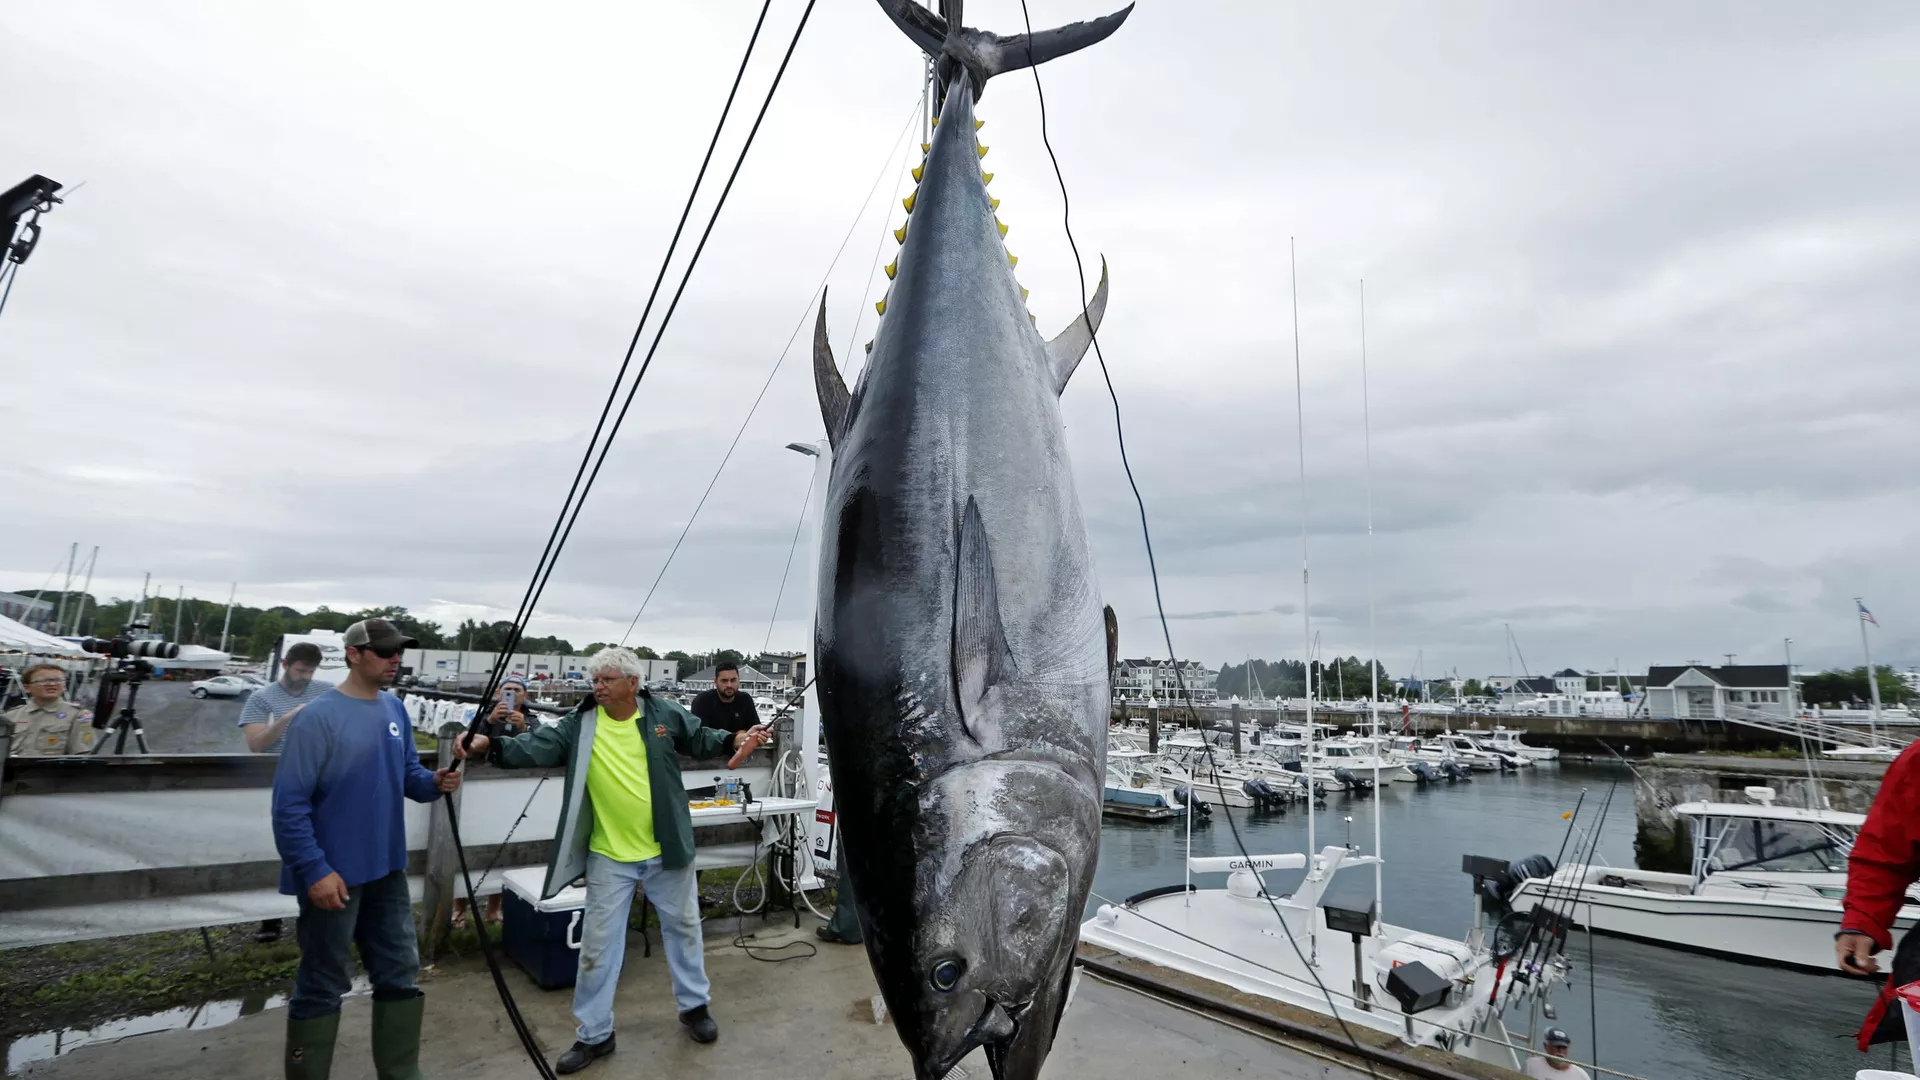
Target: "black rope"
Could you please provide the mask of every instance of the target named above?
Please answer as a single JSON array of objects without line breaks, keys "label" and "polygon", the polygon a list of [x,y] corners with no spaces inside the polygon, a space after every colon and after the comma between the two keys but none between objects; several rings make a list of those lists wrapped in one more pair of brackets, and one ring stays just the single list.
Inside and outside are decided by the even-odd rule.
[{"label": "black rope", "polygon": [[824,300],[826,285],[888,169],[892,166],[894,156],[914,119],[911,110],[872,184],[819,283],[810,295],[808,304],[787,343],[779,355],[697,503],[621,639],[622,646],[629,639],[717,484],[763,399],[813,312],[816,299]]},{"label": "black rope", "polygon": [[[595,457],[594,448],[644,327],[660,282],[655,285],[582,462],[593,457],[593,467],[582,482],[578,472],[561,513],[518,612],[513,629],[495,663],[473,721],[464,737],[467,746],[486,716],[486,705],[497,690],[507,658],[511,656],[568,539],[607,455],[655,355],[721,213],[787,69],[817,0],[809,0],[731,171],[625,399]],[[474,918],[475,930],[502,1004],[541,1080],[553,1080],[554,1074],[521,1015],[495,955],[483,918]],[[458,816],[451,800],[443,800],[471,912],[482,911],[459,835]],[[723,126],[772,0],[765,0],[721,117]],[[703,178],[721,129],[718,124],[698,177]],[[691,193],[680,222],[683,228],[694,197]],[[671,247],[659,275],[663,280],[672,251]]]},{"label": "black rope", "polygon": [[[512,630],[496,660],[482,696],[483,700],[491,700],[498,687],[506,660],[510,658],[521,637],[525,625],[530,619],[533,608],[545,586],[544,572],[550,575],[552,562],[557,561],[560,547],[564,546],[563,526],[570,532],[569,511],[576,517],[579,510],[574,498],[578,492],[579,503],[584,503],[586,492],[580,489],[589,464],[625,377],[691,212],[730,112],[772,0],[764,0],[732,85],[673,234],[638,322],[601,412],[565,499],[516,614]],[[640,379],[644,377],[646,364],[643,364],[640,376],[635,379],[634,388],[638,387]],[[615,432],[606,436],[609,447],[619,426],[616,421]],[[469,737],[477,728],[477,723],[482,713],[476,711],[476,724],[469,732]],[[742,148],[740,160],[744,161],[746,149]],[[770,89],[768,96],[769,102],[773,93]],[[604,459],[605,447],[600,452]],[[648,362],[653,354],[649,351]],[[691,264],[687,272],[691,274]]]},{"label": "black rope", "polygon": [[[1123,469],[1137,505],[1158,617],[1179,692],[1198,727],[1198,715],[1178,664],[1165,611],[1146,508],[1126,450],[1120,403],[1099,343],[1088,301],[1084,264],[1070,227],[1070,200],[1061,167],[1049,140],[1044,95],[1037,62],[1033,63],[1031,21],[1026,0],[1021,0],[1030,69],[1033,75],[1039,107],[1041,135],[1062,194],[1064,230],[1076,263],[1083,317],[1087,325],[1092,346],[1113,405],[1116,436]],[[1314,966],[1306,958],[1291,933],[1281,933],[1320,990],[1329,1007],[1329,1013],[1375,1080],[1378,1076]],[[1229,808],[1223,799],[1221,808],[1235,843],[1243,858],[1252,859]],[[1285,920],[1271,894],[1262,888],[1261,892],[1284,931]],[[1217,779],[1219,775],[1211,741],[1202,739],[1204,751]],[[1309,770],[1305,777],[1311,798],[1313,781]],[[1309,874],[1316,853],[1307,852]]]}]

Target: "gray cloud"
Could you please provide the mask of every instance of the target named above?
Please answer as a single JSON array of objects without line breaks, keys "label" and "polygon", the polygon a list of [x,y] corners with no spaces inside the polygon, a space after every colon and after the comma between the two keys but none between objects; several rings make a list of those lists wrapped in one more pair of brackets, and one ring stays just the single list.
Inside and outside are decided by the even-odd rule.
[{"label": "gray cloud", "polygon": [[[1778,655],[1786,637],[1805,664],[1858,662],[1852,596],[1870,597],[1882,659],[1920,663],[1920,592],[1906,566],[1920,532],[1912,341],[1920,338],[1920,151],[1906,135],[1920,102],[1911,71],[1920,25],[1910,5],[1715,4],[1596,12],[1498,4],[1336,9],[1146,3],[1110,42],[1042,71],[1082,253],[1111,259],[1114,299],[1100,339],[1120,395],[1178,649],[1211,660],[1299,654],[1303,504],[1316,629],[1327,651],[1364,653],[1371,630],[1389,670],[1504,672],[1509,625],[1532,670]],[[141,573],[215,597],[235,578],[249,603],[405,604],[447,619],[510,612],[534,564],[639,310],[752,13],[719,6],[582,5],[544,23],[475,10],[452,42],[438,20],[359,3],[221,12],[77,2],[0,14],[10,47],[0,89],[34,105],[0,117],[15,168],[88,185],[55,213],[0,322],[0,350],[23,393],[0,441],[0,479],[15,496],[0,534],[0,587],[35,589],[71,540],[101,544],[102,591],[137,589]],[[821,6],[534,622],[582,641],[624,632],[774,360],[787,343],[913,99],[917,57],[875,10]],[[820,433],[801,341],[634,633],[655,646],[752,646],[772,642],[802,648],[809,600],[806,538],[780,585],[811,465],[782,446]],[[1006,78],[982,102],[995,189],[1043,333],[1071,320],[1078,290],[1029,81]],[[1090,358],[1063,397],[1077,480],[1106,595],[1130,626],[1154,612],[1144,552],[1100,374]],[[906,156],[891,162],[830,279],[832,347],[853,368],[870,333]],[[1300,487],[1287,245],[1297,235],[1306,489]],[[1357,281],[1367,279],[1370,449],[1362,431]],[[969,4],[971,21],[1006,32],[1020,15],[1007,2]],[[1036,3],[1035,22],[1086,17],[1091,8]],[[676,41],[634,65],[631,40]]]}]

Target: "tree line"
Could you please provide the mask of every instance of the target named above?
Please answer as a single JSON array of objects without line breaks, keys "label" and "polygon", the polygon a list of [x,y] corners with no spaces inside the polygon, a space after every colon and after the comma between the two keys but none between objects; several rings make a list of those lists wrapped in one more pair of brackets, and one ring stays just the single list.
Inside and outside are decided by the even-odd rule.
[{"label": "tree line", "polygon": [[[1253,659],[1241,664],[1223,663],[1215,682],[1216,693],[1222,697],[1300,698],[1306,695],[1307,668],[1301,661]],[[1354,656],[1314,662],[1312,670],[1316,697],[1324,699],[1363,699],[1371,693],[1369,662]],[[1384,666],[1375,662],[1382,697],[1394,695],[1399,689],[1391,681]]]}]

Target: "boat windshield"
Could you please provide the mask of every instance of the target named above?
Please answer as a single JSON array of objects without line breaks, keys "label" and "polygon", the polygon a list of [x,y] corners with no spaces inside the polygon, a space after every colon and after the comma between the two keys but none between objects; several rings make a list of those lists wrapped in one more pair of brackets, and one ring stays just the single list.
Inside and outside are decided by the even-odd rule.
[{"label": "boat windshield", "polygon": [[1708,818],[1703,822],[1707,872],[1738,870],[1844,872],[1852,839],[1852,830],[1805,821],[1759,818]]}]

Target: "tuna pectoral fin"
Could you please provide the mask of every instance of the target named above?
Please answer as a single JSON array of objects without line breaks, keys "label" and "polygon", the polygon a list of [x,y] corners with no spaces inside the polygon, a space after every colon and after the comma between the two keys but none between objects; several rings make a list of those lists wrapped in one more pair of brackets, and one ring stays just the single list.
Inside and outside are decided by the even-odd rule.
[{"label": "tuna pectoral fin", "polygon": [[1108,276],[1107,267],[1103,256],[1101,278],[1093,298],[1082,314],[1055,338],[1046,343],[1056,395],[1063,392],[1071,376],[1086,353],[1103,318],[1108,296]]},{"label": "tuna pectoral fin", "polygon": [[843,432],[850,406],[850,394],[840,374],[827,337],[826,312],[826,292],[823,287],[821,306],[816,324],[813,349],[814,377],[823,420],[829,445],[836,448]]},{"label": "tuna pectoral fin", "polygon": [[986,529],[975,500],[969,495],[960,526],[955,594],[952,660],[961,723],[970,737],[988,749],[997,749],[1000,742],[998,713],[989,699],[990,690],[1014,675],[1014,666],[998,607],[996,583]]}]

